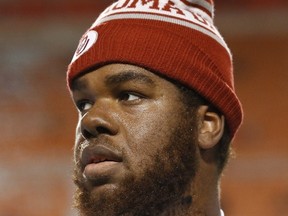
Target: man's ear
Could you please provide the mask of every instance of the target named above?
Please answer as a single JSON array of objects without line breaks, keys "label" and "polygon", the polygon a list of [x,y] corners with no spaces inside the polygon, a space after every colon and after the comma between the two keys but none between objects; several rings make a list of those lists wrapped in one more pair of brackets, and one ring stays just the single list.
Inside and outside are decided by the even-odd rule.
[{"label": "man's ear", "polygon": [[220,140],[223,134],[224,130],[224,128],[225,120],[223,114],[221,117],[216,111],[215,113],[212,109],[211,111],[208,106],[201,106],[198,110],[199,123],[198,132],[198,139],[199,147],[203,149],[209,149],[214,147]]}]

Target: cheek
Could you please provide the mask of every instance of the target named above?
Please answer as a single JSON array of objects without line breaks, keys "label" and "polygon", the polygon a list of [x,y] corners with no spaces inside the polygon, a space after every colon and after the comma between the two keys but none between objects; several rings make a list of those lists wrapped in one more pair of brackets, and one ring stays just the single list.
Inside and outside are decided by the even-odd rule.
[{"label": "cheek", "polygon": [[143,112],[140,117],[135,118],[126,126],[128,126],[126,138],[128,142],[128,145],[131,162],[137,167],[141,167],[146,166],[153,165],[155,157],[162,152],[165,147],[170,144],[171,137],[171,133],[177,125],[178,117],[171,111],[165,111],[161,109],[155,111],[151,111]]}]

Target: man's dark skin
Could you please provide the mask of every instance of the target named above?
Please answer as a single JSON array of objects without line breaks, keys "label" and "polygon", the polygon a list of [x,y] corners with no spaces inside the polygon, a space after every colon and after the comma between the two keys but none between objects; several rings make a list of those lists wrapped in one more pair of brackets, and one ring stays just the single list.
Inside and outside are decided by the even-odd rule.
[{"label": "man's dark skin", "polygon": [[110,64],[81,75],[72,82],[72,93],[73,99],[79,111],[79,120],[76,132],[76,141],[74,149],[75,167],[75,182],[78,187],[75,197],[76,203],[81,215],[89,216],[96,215],[167,215],[220,216],[220,210],[218,184],[220,175],[217,165],[217,152],[224,129],[224,117],[213,111],[208,105],[192,106],[187,106],[182,94],[175,84],[143,68],[131,65],[119,64]]}]

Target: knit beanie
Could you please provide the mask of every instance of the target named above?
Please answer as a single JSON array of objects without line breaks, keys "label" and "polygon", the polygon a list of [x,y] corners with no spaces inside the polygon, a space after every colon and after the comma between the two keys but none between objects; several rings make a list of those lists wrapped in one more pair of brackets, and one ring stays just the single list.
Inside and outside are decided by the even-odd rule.
[{"label": "knit beanie", "polygon": [[235,94],[233,73],[232,58],[230,51],[225,42],[213,23],[214,13],[214,5],[213,0],[118,0],[106,9],[96,20],[82,37],[67,72],[67,79],[69,88],[73,79],[84,73],[90,72],[98,67],[113,63],[125,63],[139,66],[173,79],[194,90],[219,110],[225,117],[232,139],[242,122],[242,110],[240,102]]}]

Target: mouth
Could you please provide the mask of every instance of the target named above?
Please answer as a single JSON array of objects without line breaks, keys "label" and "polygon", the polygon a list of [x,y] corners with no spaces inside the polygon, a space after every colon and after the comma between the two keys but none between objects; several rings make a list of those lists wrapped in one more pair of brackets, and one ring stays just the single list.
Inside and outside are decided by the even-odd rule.
[{"label": "mouth", "polygon": [[94,164],[101,163],[107,161],[122,162],[122,158],[119,152],[113,150],[103,145],[90,146],[88,144],[82,151],[80,156],[81,158],[81,162],[85,168],[88,164]]},{"label": "mouth", "polygon": [[83,173],[83,177],[88,180],[91,181],[103,181],[103,179],[108,179],[112,177],[119,169],[119,165],[122,161],[122,157],[120,153],[118,151],[114,150],[111,149],[103,145],[86,145],[80,153],[80,159],[82,167]]},{"label": "mouth", "polygon": [[95,158],[91,158],[91,159],[88,164],[95,163],[99,163],[107,161],[111,161],[112,160],[105,158],[107,157],[99,156]]}]

